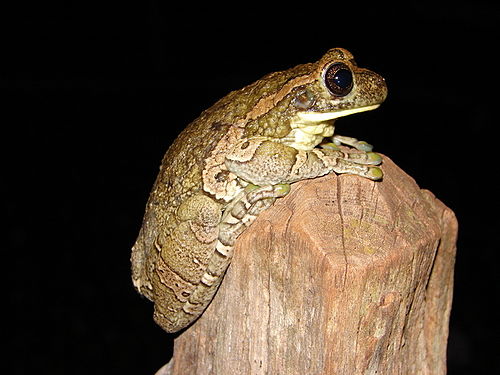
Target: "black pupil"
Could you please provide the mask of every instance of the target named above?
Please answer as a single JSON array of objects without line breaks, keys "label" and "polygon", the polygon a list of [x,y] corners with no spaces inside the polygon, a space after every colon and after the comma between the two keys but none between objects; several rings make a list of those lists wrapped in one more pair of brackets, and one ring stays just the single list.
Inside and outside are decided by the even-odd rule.
[{"label": "black pupil", "polygon": [[333,78],[334,81],[336,85],[340,88],[345,89],[349,88],[352,83],[352,75],[350,71],[346,69],[342,68],[337,71]]},{"label": "black pupil", "polygon": [[339,96],[345,96],[352,90],[353,86],[353,76],[351,71],[348,66],[342,63],[336,63],[331,65],[328,69],[326,73],[325,79],[325,83],[328,88],[332,94]]}]

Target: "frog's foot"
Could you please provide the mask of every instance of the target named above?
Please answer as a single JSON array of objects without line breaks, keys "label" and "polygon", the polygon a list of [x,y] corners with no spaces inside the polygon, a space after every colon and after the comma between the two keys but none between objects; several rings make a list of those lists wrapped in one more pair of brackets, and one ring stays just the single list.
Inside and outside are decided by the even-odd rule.
[{"label": "frog's foot", "polygon": [[373,180],[378,180],[382,178],[383,174],[381,169],[374,166],[381,164],[382,158],[379,154],[372,152],[348,152],[326,149],[317,149],[316,154],[319,155],[321,160],[328,166],[330,171],[340,174],[348,173],[349,174],[355,174]]},{"label": "frog's foot", "polygon": [[290,184],[279,184],[260,187],[255,185],[249,184],[245,189],[245,191],[228,206],[219,225],[219,241],[226,246],[233,246],[237,238],[246,228],[252,224],[260,213],[272,205],[277,198],[287,195],[290,190]]},{"label": "frog's foot", "polygon": [[378,153],[372,152],[364,152],[362,153],[355,152],[351,153],[343,153],[344,155],[340,158],[342,159],[359,164],[366,165],[378,165],[382,163],[382,158]]},{"label": "frog's foot", "polygon": [[364,141],[359,141],[359,140],[355,138],[338,135],[334,135],[332,138],[332,141],[334,145],[339,146],[342,144],[350,146],[355,148],[358,150],[368,152],[372,151],[373,147],[373,146]]},{"label": "frog's foot", "polygon": [[[381,163],[382,159],[379,154],[368,152],[370,153],[352,154],[346,154],[346,156],[337,159],[335,164],[332,168],[333,171],[338,174],[354,174],[373,180],[381,180],[384,174],[380,168],[373,166]],[[366,157],[357,157],[361,155]]]},{"label": "frog's foot", "polygon": [[244,189],[247,193],[245,198],[250,205],[254,204],[261,200],[268,199],[274,199],[285,196],[289,193],[290,189],[290,184],[281,184],[271,185],[260,187],[256,185],[250,184]]}]

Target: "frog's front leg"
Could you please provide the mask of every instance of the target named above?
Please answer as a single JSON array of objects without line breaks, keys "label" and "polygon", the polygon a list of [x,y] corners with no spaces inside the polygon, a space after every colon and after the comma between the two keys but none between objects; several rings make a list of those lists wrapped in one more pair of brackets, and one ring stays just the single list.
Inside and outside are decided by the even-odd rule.
[{"label": "frog's front leg", "polygon": [[227,247],[228,251],[232,251],[232,248],[238,236],[248,227],[249,227],[260,213],[272,205],[276,199],[285,196],[290,190],[290,186],[287,184],[270,185],[261,187],[250,184],[245,189],[238,198],[231,203],[226,210],[219,225],[219,241],[223,245]]},{"label": "frog's front leg", "polygon": [[315,149],[307,151],[299,150],[264,137],[257,137],[249,139],[244,139],[237,143],[226,155],[225,164],[228,170],[250,184],[246,188],[226,209],[219,226],[219,242],[217,250],[229,256],[232,254],[232,248],[236,239],[255,219],[258,214],[272,204],[276,198],[285,196],[290,190],[289,184],[303,179],[312,178],[327,174],[333,171],[337,173],[351,173],[375,180],[382,178],[382,171],[373,165],[381,164],[381,157],[376,153],[348,153],[337,150],[326,150]]},{"label": "frog's front leg", "polygon": [[331,172],[354,174],[374,180],[382,179],[382,170],[375,166],[381,163],[382,159],[378,154],[371,152],[344,152],[339,150],[325,149],[299,150],[264,137],[254,138],[240,141],[226,157],[225,164],[227,169],[242,179],[253,184],[261,186],[292,183],[301,180],[321,176]]}]

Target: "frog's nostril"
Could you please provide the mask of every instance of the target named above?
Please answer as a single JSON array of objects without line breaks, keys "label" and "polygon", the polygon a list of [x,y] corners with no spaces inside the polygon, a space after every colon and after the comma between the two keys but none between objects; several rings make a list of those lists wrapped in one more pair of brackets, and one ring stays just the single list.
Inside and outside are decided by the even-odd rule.
[{"label": "frog's nostril", "polygon": [[384,98],[386,95],[387,89],[387,85],[385,79],[381,76],[377,74],[376,73],[374,80],[373,78],[373,82],[376,88],[382,92],[384,92]]}]

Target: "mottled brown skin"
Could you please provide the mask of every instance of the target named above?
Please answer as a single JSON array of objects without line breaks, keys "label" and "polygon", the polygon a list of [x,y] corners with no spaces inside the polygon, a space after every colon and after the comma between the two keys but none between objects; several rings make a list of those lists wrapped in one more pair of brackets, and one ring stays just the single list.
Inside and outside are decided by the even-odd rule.
[{"label": "mottled brown skin", "polygon": [[[135,288],[155,303],[154,318],[167,332],[175,332],[187,326],[201,314],[213,297],[231,260],[234,241],[253,221],[260,212],[271,205],[275,199],[287,194],[290,183],[307,178],[312,178],[329,173],[352,173],[375,180],[382,177],[381,170],[374,166],[382,161],[378,155],[370,152],[342,152],[333,144],[323,149],[315,148],[323,139],[333,136],[334,118],[360,111],[372,109],[386,99],[387,89],[382,78],[369,70],[358,68],[349,52],[342,49],[332,49],[317,62],[297,66],[286,71],[273,73],[240,90],[232,92],[205,111],[180,134],[166,153],[148,202],[142,227],[132,251],[132,276]],[[345,94],[333,93],[326,83],[325,73],[336,63],[341,63],[352,75],[352,88]],[[344,143],[363,150],[364,144],[352,138],[334,136],[333,140],[335,144]],[[303,117],[309,115],[320,114],[321,118]]]}]

